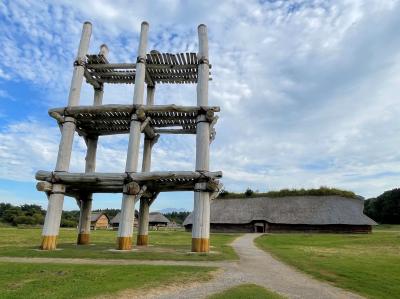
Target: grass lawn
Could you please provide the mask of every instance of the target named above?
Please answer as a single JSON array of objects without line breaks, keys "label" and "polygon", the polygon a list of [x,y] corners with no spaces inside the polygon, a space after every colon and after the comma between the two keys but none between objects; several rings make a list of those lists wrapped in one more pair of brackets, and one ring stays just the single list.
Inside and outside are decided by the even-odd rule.
[{"label": "grass lawn", "polygon": [[[228,245],[240,234],[211,234],[211,254],[191,254],[191,233],[180,231],[151,231],[149,237],[151,246],[145,247],[135,247],[135,250],[131,252],[114,252],[109,250],[116,248],[116,231],[97,230],[92,232],[91,237],[91,241],[94,245],[77,246],[75,242],[77,234],[76,229],[61,229],[58,244],[58,246],[61,250],[47,252],[37,250],[41,239],[41,229],[37,228],[26,228],[22,229],[11,227],[6,228],[2,227],[0,230],[0,256],[39,257],[75,258],[132,259],[169,260],[233,260],[238,258],[232,247]],[[134,239],[136,242],[136,235],[134,235]]]},{"label": "grass lawn", "polygon": [[250,299],[248,298],[257,299],[281,299],[285,298],[278,294],[270,291],[264,288],[254,284],[244,284],[237,286],[220,293],[207,297],[210,299]]},{"label": "grass lawn", "polygon": [[138,289],[160,287],[175,283],[184,284],[192,282],[204,281],[210,279],[212,276],[211,272],[214,268],[200,267],[178,266],[148,266],[144,265],[126,266],[75,265],[61,264],[34,264],[0,263],[0,298],[85,298],[97,295],[112,293],[128,289]]},{"label": "grass lawn", "polygon": [[255,240],[257,245],[283,261],[319,279],[328,281],[339,287],[350,290],[370,298],[392,299],[400,297],[400,226],[378,226],[372,234],[287,234],[265,235]]}]

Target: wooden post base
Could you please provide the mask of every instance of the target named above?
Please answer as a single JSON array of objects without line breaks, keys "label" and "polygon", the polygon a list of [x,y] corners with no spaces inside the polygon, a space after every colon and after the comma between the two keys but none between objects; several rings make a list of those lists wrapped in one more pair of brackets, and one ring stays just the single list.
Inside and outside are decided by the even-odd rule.
[{"label": "wooden post base", "polygon": [[57,239],[58,236],[56,235],[54,236],[42,236],[42,242],[40,248],[40,249],[45,250],[54,250],[56,249]]},{"label": "wooden post base", "polygon": [[209,252],[209,239],[207,238],[192,238],[192,252]]},{"label": "wooden post base", "polygon": [[117,249],[120,250],[131,250],[132,248],[132,237],[118,237],[117,240]]},{"label": "wooden post base", "polygon": [[85,245],[89,244],[90,234],[84,233],[80,233],[79,235],[78,233],[77,244],[80,245]]},{"label": "wooden post base", "polygon": [[148,235],[138,235],[137,238],[137,245],[140,246],[147,246],[148,244]]}]

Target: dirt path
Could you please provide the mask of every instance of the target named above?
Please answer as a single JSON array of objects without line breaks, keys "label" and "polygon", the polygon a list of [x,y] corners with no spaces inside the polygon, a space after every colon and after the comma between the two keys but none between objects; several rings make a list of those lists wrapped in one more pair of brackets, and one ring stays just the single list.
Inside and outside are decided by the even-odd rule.
[{"label": "dirt path", "polygon": [[161,298],[165,299],[186,298],[204,298],[210,295],[240,284],[247,283],[254,283],[279,293],[289,298],[332,299],[360,299],[362,297],[320,281],[314,279],[275,259],[271,255],[256,247],[253,242],[255,238],[262,234],[245,234],[234,241],[232,245],[241,259],[237,262],[215,262],[193,261],[161,261],[139,260],[103,259],[45,258],[0,257],[0,262],[50,263],[90,264],[113,265],[161,265],[184,266],[207,266],[218,267],[221,269],[213,280],[205,283],[171,286],[164,288],[143,291],[125,290],[111,296],[107,296],[107,298]]},{"label": "dirt path", "polygon": [[272,257],[271,255],[256,247],[252,241],[261,234],[246,234],[234,241],[232,245],[240,257],[240,261],[228,264],[221,268],[225,271],[213,280],[195,287],[166,294],[157,296],[154,298],[203,298],[211,294],[222,291],[236,285],[244,283],[254,283],[265,287],[281,294],[289,298],[332,299],[342,299],[362,298],[362,297],[323,282],[318,281],[286,265]]},{"label": "dirt path", "polygon": [[143,260],[121,259],[93,259],[71,258],[55,258],[25,257],[0,257],[0,262],[7,262],[30,263],[38,263],[67,264],[76,264],[99,265],[155,265],[178,266],[194,266],[217,267],[225,267],[233,262],[215,261],[190,261],[156,260]]}]

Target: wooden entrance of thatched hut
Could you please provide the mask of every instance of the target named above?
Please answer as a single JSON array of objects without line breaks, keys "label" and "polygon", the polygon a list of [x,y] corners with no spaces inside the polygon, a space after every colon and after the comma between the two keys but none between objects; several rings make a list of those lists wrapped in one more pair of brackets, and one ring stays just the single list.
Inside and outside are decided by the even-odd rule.
[{"label": "wooden entrance of thatched hut", "polygon": [[255,222],[254,225],[254,232],[257,233],[265,233],[266,229],[265,231],[265,223],[263,222]]}]

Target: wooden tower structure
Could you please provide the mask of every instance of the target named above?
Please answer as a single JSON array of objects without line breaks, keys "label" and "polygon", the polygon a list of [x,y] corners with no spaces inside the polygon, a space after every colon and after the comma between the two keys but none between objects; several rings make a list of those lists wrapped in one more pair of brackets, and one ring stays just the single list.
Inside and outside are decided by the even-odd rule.
[{"label": "wooden tower structure", "polygon": [[[135,203],[140,200],[140,210],[137,245],[148,245],[148,228],[149,208],[160,192],[194,190],[194,204],[192,238],[192,252],[209,252],[210,200],[221,190],[218,178],[222,177],[222,172],[209,172],[209,146],[215,135],[214,126],[218,118],[215,113],[220,111],[219,107],[208,106],[208,83],[210,79],[207,29],[205,25],[198,25],[199,53],[183,53],[173,54],[154,51],[147,52],[147,43],[149,27],[147,22],[142,22],[136,63],[110,63],[107,58],[109,50],[106,45],[101,45],[99,55],[87,55],[92,28],[91,23],[85,21],[73,72],[67,107],[50,109],[49,114],[56,119],[61,131],[61,137],[55,171],[37,171],[37,190],[46,192],[48,199],[48,207],[43,228],[41,248],[45,250],[55,250],[65,195],[76,198],[80,209],[79,230],[77,240],[77,244],[89,244],[90,221],[93,193],[122,193],[121,218],[117,240],[117,250],[130,250],[132,246],[133,227]],[[152,149],[161,134],[196,134],[196,160],[195,171],[173,171],[151,172],[151,161]],[[120,173],[101,173],[95,171],[97,146],[100,135],[129,134],[129,139],[125,170]],[[169,84],[197,83],[197,106],[155,105],[155,86],[160,83]],[[106,105],[102,103],[104,86],[109,83],[120,84],[134,84],[133,103],[129,105]],[[87,148],[85,173],[70,173],[69,169],[73,140],[75,132],[84,138]],[[79,106],[81,88],[84,79],[95,88],[93,106]],[[138,171],[138,164],[141,133],[144,134],[143,156],[141,172]],[[146,103],[144,103],[145,83],[146,87]]]}]

